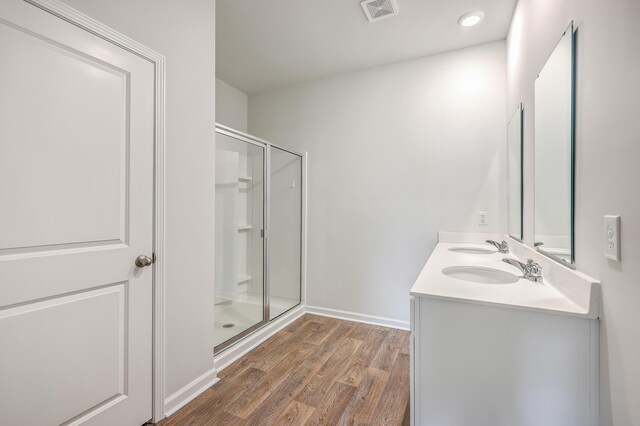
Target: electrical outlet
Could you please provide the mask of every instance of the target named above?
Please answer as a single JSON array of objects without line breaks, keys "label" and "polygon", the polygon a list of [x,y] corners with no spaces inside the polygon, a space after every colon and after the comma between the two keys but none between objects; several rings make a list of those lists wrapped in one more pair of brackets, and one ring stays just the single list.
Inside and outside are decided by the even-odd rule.
[{"label": "electrical outlet", "polygon": [[619,262],[621,257],[620,250],[620,216],[610,215],[605,215],[604,226],[604,238],[605,244],[604,251],[605,257]]},{"label": "electrical outlet", "polygon": [[483,211],[479,211],[478,216],[478,224],[481,225],[488,225],[488,216],[487,212]]}]

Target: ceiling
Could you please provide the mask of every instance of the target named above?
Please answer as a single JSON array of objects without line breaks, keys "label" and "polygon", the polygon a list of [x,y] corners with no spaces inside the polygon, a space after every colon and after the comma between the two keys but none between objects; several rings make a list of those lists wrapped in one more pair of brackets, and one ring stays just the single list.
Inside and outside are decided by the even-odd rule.
[{"label": "ceiling", "polygon": [[[216,14],[216,58],[217,76],[238,89],[250,95],[294,83],[411,59],[506,38],[516,0],[397,0],[399,15],[369,23],[358,0],[218,0]],[[472,10],[483,10],[486,15],[483,21],[475,27],[462,27],[456,22],[461,15]]]}]

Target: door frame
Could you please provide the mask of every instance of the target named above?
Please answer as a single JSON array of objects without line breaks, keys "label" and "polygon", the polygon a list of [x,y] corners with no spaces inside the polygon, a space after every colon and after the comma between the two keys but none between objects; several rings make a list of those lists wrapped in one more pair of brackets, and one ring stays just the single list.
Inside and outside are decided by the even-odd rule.
[{"label": "door frame", "polygon": [[154,67],[154,150],[152,154],[154,158],[153,231],[153,257],[154,255],[152,286],[153,290],[152,313],[152,416],[151,421],[156,422],[164,419],[164,367],[165,313],[164,309],[165,283],[164,255],[165,251],[165,106],[165,57],[157,52],[130,38],[112,29],[92,18],[57,0],[23,0],[23,1],[70,23],[136,55],[150,62]]}]

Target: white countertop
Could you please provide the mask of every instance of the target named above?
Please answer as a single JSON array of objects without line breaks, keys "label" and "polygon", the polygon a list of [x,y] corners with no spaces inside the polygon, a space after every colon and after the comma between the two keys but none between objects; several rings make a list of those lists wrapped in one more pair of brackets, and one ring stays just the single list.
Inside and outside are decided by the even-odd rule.
[{"label": "white countertop", "polygon": [[[591,318],[598,318],[599,296],[598,285],[594,280],[580,273],[569,269],[550,260],[540,258],[540,254],[528,249],[518,242],[512,239],[507,240],[510,246],[510,254],[502,254],[496,251],[491,254],[472,254],[449,251],[449,249],[463,247],[467,248],[494,249],[491,245],[484,243],[463,242],[474,241],[467,233],[457,242],[440,242],[435,248],[410,291],[411,295],[502,306],[511,308],[531,310]],[[522,278],[511,284],[487,284],[465,281],[445,275],[442,271],[445,267],[458,266],[471,266],[497,269],[518,276],[522,275],[518,268],[501,261],[505,256],[523,261],[530,257],[542,265],[544,282],[537,283]],[[449,237],[440,237],[440,241],[451,241],[450,236],[456,234],[449,234]],[[475,240],[485,241],[479,234]],[[515,256],[515,252],[522,257]]]}]

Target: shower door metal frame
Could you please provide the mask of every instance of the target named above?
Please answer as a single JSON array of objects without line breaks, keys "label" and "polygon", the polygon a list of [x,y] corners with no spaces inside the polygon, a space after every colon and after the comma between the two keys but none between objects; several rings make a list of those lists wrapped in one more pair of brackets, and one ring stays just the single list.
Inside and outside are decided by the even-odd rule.
[{"label": "shower door metal frame", "polygon": [[214,347],[213,351],[215,355],[226,349],[245,337],[264,326],[268,322],[268,318],[265,314],[264,305],[265,307],[265,298],[267,293],[266,270],[267,272],[266,263],[267,233],[267,207],[266,203],[267,195],[267,176],[266,161],[268,153],[267,146],[255,140],[248,135],[243,134],[231,128],[216,124],[215,128],[215,132],[246,143],[259,147],[263,150],[263,225],[263,244],[263,309],[262,320],[225,341]]},{"label": "shower door metal frame", "polygon": [[298,303],[273,319],[274,320],[289,311],[303,304],[305,299],[304,288],[306,260],[306,155],[256,137],[216,122],[214,132],[263,148],[264,152],[263,161],[263,290],[263,320],[214,347],[214,355],[217,355],[271,322],[270,315],[270,282],[269,252],[270,212],[271,148],[273,147],[301,158],[301,196],[300,263],[300,299]]}]

